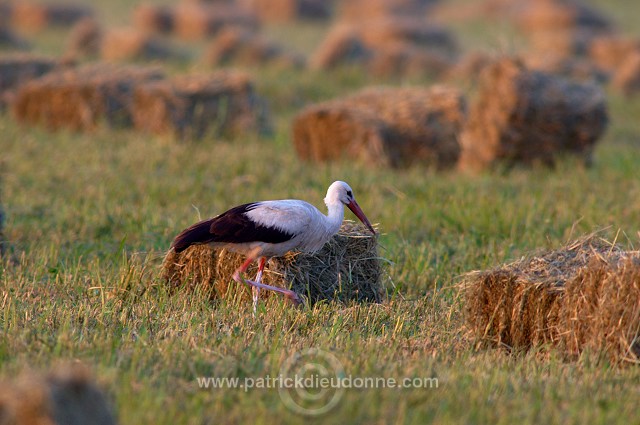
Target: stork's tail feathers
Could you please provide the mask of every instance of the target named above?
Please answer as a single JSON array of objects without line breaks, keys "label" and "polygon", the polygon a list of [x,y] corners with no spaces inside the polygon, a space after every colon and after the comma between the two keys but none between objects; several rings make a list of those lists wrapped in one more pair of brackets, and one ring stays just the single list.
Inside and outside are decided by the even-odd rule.
[{"label": "stork's tail feathers", "polygon": [[173,248],[176,253],[180,253],[192,245],[197,244],[205,244],[211,242],[213,239],[210,229],[211,229],[212,219],[208,219],[199,222],[186,229],[176,236],[171,244],[171,248]]}]

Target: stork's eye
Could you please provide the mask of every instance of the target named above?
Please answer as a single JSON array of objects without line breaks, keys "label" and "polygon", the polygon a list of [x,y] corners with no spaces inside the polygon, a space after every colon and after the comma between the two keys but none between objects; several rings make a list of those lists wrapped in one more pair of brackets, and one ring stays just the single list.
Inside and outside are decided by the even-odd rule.
[{"label": "stork's eye", "polygon": [[347,196],[350,198],[354,197],[353,196],[352,191],[348,190],[350,191],[347,191]]}]

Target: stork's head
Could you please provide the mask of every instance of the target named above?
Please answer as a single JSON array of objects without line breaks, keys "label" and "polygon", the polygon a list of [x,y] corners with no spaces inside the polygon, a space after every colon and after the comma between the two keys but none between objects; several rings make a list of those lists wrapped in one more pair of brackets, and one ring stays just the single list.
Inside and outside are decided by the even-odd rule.
[{"label": "stork's head", "polygon": [[329,205],[341,203],[347,206],[370,231],[375,235],[375,231],[364,213],[356,201],[352,189],[346,182],[340,181],[335,181],[328,189],[325,199],[325,203]]}]

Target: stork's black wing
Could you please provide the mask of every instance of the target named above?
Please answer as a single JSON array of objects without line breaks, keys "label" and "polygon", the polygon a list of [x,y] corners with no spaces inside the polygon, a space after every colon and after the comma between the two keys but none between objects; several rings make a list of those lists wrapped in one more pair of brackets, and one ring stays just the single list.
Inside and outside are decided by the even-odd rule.
[{"label": "stork's black wing", "polygon": [[178,253],[186,249],[192,244],[203,244],[215,242],[224,243],[240,243],[257,242],[280,243],[291,239],[294,235],[273,227],[267,227],[251,220],[245,213],[258,207],[261,203],[250,203],[235,207],[218,216],[197,223],[182,231],[172,242],[171,246]]}]

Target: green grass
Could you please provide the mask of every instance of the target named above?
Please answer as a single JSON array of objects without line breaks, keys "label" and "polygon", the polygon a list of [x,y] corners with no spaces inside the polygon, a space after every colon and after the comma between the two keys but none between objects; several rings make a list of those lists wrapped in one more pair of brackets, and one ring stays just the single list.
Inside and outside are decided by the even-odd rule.
[{"label": "green grass", "polygon": [[[437,422],[492,423],[630,423],[637,420],[640,374],[638,367],[621,367],[595,361],[589,353],[569,362],[553,350],[509,355],[499,350],[476,351],[464,337],[464,320],[456,284],[461,274],[515,259],[533,251],[558,247],[569,240],[595,230],[631,249],[639,247],[640,182],[637,169],[640,102],[610,95],[611,127],[596,151],[594,166],[588,170],[567,159],[556,168],[487,173],[473,177],[414,168],[392,171],[348,163],[313,165],[298,162],[289,140],[290,119],[304,104],[340,95],[376,81],[353,70],[343,70],[331,75],[263,70],[256,72],[258,90],[271,100],[277,133],[268,139],[208,140],[187,144],[128,131],[98,130],[90,134],[53,133],[18,126],[7,113],[0,118],[0,162],[2,173],[2,201],[7,213],[6,233],[16,262],[6,261],[0,269],[0,375],[10,378],[26,367],[46,369],[60,360],[79,359],[91,365],[113,399],[122,424],[154,423],[163,424],[310,422],[414,423]],[[320,207],[327,187],[334,179],[348,180],[368,217],[381,226],[381,253],[387,260],[389,302],[382,305],[346,305],[327,303],[300,310],[291,309],[278,298],[268,299],[253,318],[250,304],[232,299],[213,304],[197,293],[169,293],[159,278],[159,264],[174,234],[199,218],[214,215],[233,205],[254,200],[292,197],[306,199]],[[250,378],[277,376],[290,355],[314,347],[333,354],[350,377],[438,378],[438,388],[347,389],[334,409],[316,418],[297,414],[282,401],[277,389],[199,389],[197,376]],[[269,28],[271,35],[285,38],[297,28]],[[313,27],[298,42],[301,47],[317,38]],[[117,1],[118,10],[127,10],[127,2]]]}]

